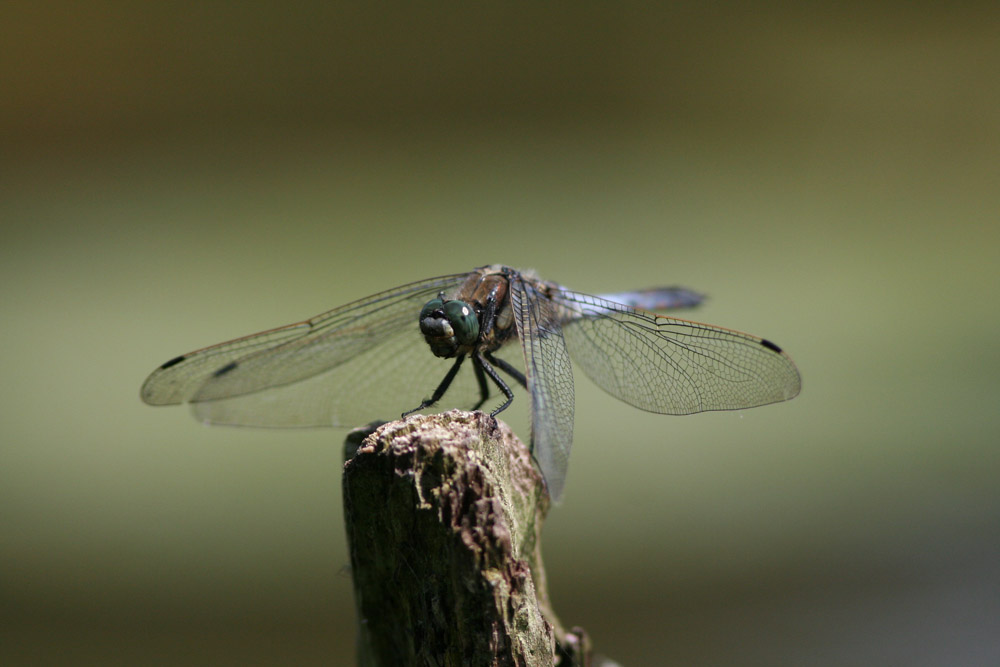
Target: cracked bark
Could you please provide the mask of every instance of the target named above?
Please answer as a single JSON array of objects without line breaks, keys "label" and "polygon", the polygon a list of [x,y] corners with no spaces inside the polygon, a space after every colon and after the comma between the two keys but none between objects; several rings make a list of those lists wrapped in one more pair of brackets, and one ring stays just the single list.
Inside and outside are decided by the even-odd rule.
[{"label": "cracked bark", "polygon": [[534,467],[528,450],[505,425],[481,413],[454,411],[438,415],[416,416],[350,435],[345,446],[344,509],[359,626],[358,663],[365,666],[444,665],[590,665],[588,638],[581,629],[563,629],[550,606],[540,548],[540,531],[550,503],[541,476]]}]

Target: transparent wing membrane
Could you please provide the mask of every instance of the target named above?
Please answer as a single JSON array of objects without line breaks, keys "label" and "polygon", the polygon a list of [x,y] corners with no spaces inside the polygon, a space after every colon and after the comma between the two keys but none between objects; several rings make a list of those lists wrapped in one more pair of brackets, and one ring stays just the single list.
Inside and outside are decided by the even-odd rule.
[{"label": "transparent wing membrane", "polygon": [[561,497],[566,477],[573,436],[574,406],[574,388],[571,362],[561,330],[559,307],[536,284],[517,277],[511,280],[511,300],[525,361],[527,383],[532,402],[531,420],[533,453],[546,480],[550,496],[557,502]]},{"label": "transparent wing membrane", "polygon": [[654,314],[568,290],[560,290],[557,299],[565,309],[564,335],[574,360],[595,383],[616,398],[641,409],[664,414],[686,414],[714,410],[742,409],[790,399],[800,391],[800,376],[790,357],[769,341],[733,330]]},{"label": "transparent wing membrane", "polygon": [[447,363],[428,354],[417,325],[417,314],[424,302],[441,292],[455,289],[467,274],[432,279],[387,291],[324,313],[307,321],[226,342],[179,357],[163,365],[148,378],[141,391],[142,399],[151,404],[196,403],[195,412],[204,421],[237,425],[278,426],[358,425],[375,417],[364,417],[358,422],[344,420],[382,402],[393,383],[399,384],[396,400],[402,405],[393,418],[407,408],[406,398],[422,382],[432,386],[433,380],[422,375]]}]

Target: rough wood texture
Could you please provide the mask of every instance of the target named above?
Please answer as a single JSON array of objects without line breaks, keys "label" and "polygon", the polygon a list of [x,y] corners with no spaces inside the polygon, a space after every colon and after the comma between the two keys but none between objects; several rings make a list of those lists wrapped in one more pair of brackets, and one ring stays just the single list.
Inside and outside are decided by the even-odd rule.
[{"label": "rough wood texture", "polygon": [[550,504],[541,477],[532,464],[529,451],[504,424],[479,413],[454,411],[439,415],[417,416],[383,425],[357,445],[363,435],[356,432],[345,447],[344,506],[359,623],[359,664],[368,666],[445,665],[589,665],[587,636],[575,627],[571,633],[562,629],[549,604],[539,542],[541,525]]}]

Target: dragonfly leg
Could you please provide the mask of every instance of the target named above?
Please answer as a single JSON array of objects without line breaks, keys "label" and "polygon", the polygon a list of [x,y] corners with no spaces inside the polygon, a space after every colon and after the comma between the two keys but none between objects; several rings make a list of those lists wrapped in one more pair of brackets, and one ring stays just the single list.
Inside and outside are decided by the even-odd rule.
[{"label": "dragonfly leg", "polygon": [[489,397],[489,388],[484,370],[483,370],[482,366],[474,362],[473,365],[480,392],[480,399],[472,408],[473,411],[481,409],[481,407]]},{"label": "dragonfly leg", "polygon": [[512,402],[514,397],[513,393],[482,353],[477,353],[473,358],[473,362],[482,369],[497,386],[505,396],[505,402],[490,413],[490,417],[495,419],[495,416],[507,408]]},{"label": "dragonfly leg", "polygon": [[454,364],[437,387],[430,398],[424,399],[419,406],[402,414],[403,418],[415,412],[419,411],[432,405],[442,398],[457,374],[465,358],[466,354],[461,354],[456,359]]},{"label": "dragonfly leg", "polygon": [[495,287],[489,294],[483,307],[482,319],[482,323],[480,327],[480,339],[488,338],[492,332],[495,323],[497,312],[497,306],[496,293],[500,287]]},{"label": "dragonfly leg", "polygon": [[502,358],[496,358],[489,352],[485,352],[484,355],[487,361],[505,372],[515,379],[521,386],[527,389],[526,379],[523,373]]}]

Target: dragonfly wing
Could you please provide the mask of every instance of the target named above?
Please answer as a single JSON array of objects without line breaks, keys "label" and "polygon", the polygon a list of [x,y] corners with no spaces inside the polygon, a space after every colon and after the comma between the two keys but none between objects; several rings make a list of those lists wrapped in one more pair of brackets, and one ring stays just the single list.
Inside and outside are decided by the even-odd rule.
[{"label": "dragonfly wing", "polygon": [[[204,400],[196,396],[191,405],[193,413],[201,421],[218,424],[276,427],[325,426],[356,426],[377,419],[388,421],[399,419],[403,412],[417,407],[423,398],[430,396],[455,361],[435,357],[427,347],[415,317],[398,331],[346,360],[319,373],[288,384],[280,384],[244,394]],[[465,363],[440,402],[427,410],[438,411],[447,407],[471,408],[480,398],[472,364]]]},{"label": "dragonfly wing", "polygon": [[[432,356],[420,335],[417,320],[421,306],[439,292],[455,291],[468,274],[436,278],[396,288],[341,307],[307,321],[237,339],[188,354],[165,363],[148,378],[141,391],[142,399],[151,404],[173,404],[192,401],[196,415],[208,422],[268,426],[305,426],[338,424],[355,425],[353,410],[348,410],[343,419],[338,416],[339,403],[354,403],[363,410],[365,389],[370,398],[414,402],[401,405],[398,412],[418,404],[421,396],[410,396],[418,386],[415,376],[447,372],[448,363]],[[404,380],[411,383],[394,396],[388,393]],[[431,389],[439,378],[430,377]]]},{"label": "dragonfly wing", "polygon": [[511,303],[524,358],[526,380],[532,403],[531,417],[533,454],[545,478],[550,497],[555,501],[559,500],[563,491],[573,437],[574,403],[574,389],[571,363],[561,329],[558,309],[538,283],[515,276],[511,278]]},{"label": "dragonfly wing", "polygon": [[561,289],[554,298],[565,309],[563,330],[567,344],[574,360],[596,384],[615,397],[638,408],[662,414],[689,414],[704,411],[742,409],[791,399],[800,392],[801,382],[797,368],[789,356],[771,341],[733,330],[654,314],[596,297]]},{"label": "dragonfly wing", "polygon": [[179,356],[163,364],[148,377],[141,388],[140,395],[144,402],[151,405],[174,405],[188,401],[214,372],[244,357],[279,346],[283,343],[303,337],[312,330],[309,321],[293,324],[229,341]]}]

